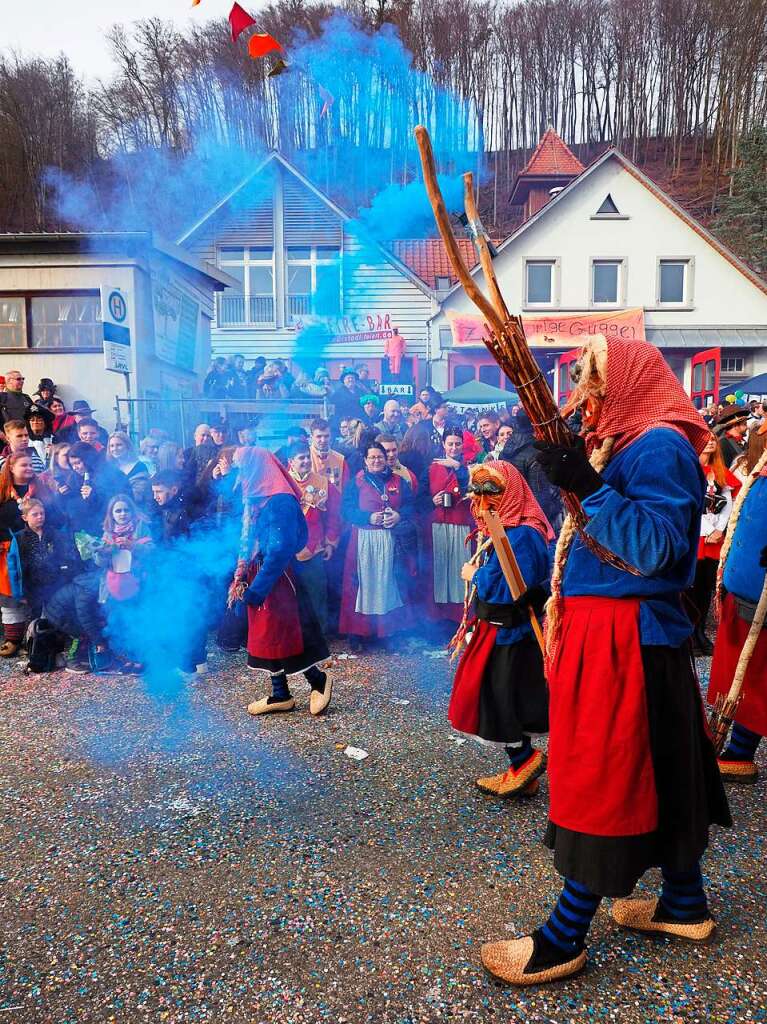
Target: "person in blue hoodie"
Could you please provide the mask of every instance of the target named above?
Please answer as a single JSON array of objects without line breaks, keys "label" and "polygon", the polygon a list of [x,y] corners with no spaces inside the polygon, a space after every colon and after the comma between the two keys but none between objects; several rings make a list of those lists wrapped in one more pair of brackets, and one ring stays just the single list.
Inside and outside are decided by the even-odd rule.
[{"label": "person in blue hoodie", "polygon": [[[614,921],[624,928],[694,941],[707,941],[715,929],[699,869],[712,824],[731,825],[730,814],[705,719],[689,644],[692,628],[680,598],[694,577],[705,488],[698,457],[711,432],[657,349],[648,343],[596,338],[585,345],[576,369],[577,381],[567,413],[580,406],[586,439],[571,447],[538,442],[540,462],[550,481],[580,499],[586,521],[579,527],[568,517],[557,545],[547,613],[547,670],[550,726],[548,758],[550,805],[546,839],[565,885],[548,920],[523,938],[485,944],[482,961],[491,974],[515,985],[546,983],[570,976],[586,965],[586,936],[602,897],[617,897],[610,910]],[[663,880],[659,897],[626,900],[647,868],[660,866]]]}]

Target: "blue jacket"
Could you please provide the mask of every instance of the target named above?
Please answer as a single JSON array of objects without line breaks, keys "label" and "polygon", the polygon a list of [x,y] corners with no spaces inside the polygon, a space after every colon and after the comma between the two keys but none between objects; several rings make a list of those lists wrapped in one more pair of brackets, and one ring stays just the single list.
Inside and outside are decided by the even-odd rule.
[{"label": "blue jacket", "polygon": [[752,485],[741,508],[735,532],[724,569],[723,584],[728,591],[752,603],[758,603],[764,584],[766,570],[759,565],[761,552],[767,543],[767,478],[761,476]]},{"label": "blue jacket", "polygon": [[[539,532],[531,526],[523,526],[506,528],[506,533],[518,563],[522,575],[528,588],[535,586],[548,587],[551,567],[551,549]],[[489,604],[511,604],[514,600],[507,584],[495,551],[491,550],[489,558],[478,570],[474,577],[478,598]],[[519,626],[506,628],[499,628],[496,643],[500,645],[510,645],[533,632],[530,623]]]},{"label": "blue jacket", "polygon": [[308,531],[305,518],[298,501],[293,495],[279,494],[269,498],[258,513],[255,522],[251,524],[251,540],[258,543],[259,556],[262,562],[260,569],[244,596],[246,603],[258,606],[262,605],[281,575],[287,568],[295,565],[295,555],[305,547],[308,539]]},{"label": "blue jacket", "polygon": [[588,550],[580,537],[575,538],[565,570],[562,589],[565,596],[641,597],[640,632],[641,644],[680,646],[693,630],[680,602],[680,594],[693,582],[706,484],[697,456],[687,439],[667,428],[652,429],[616,455],[603,472],[604,485],[582,503],[589,518],[585,531],[609,550],[642,572],[639,577],[608,565]]}]

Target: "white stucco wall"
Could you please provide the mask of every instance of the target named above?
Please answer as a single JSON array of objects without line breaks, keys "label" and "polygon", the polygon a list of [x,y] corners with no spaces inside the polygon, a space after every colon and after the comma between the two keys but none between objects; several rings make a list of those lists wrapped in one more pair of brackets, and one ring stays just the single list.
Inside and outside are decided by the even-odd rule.
[{"label": "white stucco wall", "polygon": [[[194,371],[188,371],[156,358],[151,275],[143,260],[88,253],[0,255],[0,296],[12,293],[99,291],[103,286],[118,288],[128,297],[128,323],[131,333],[131,393],[134,398],[150,393],[198,393],[210,359],[210,318],[213,308],[212,287],[204,284],[208,279],[177,263],[173,263],[173,275],[199,305],[199,319]],[[40,351],[29,349],[0,350],[0,374],[15,367],[25,375],[25,390],[32,395],[42,375],[52,378],[69,409],[76,399],[86,399],[96,411],[99,422],[109,429],[115,425],[115,396],[127,397],[125,377],[105,369],[103,351]]]},{"label": "white stucco wall", "polygon": [[[629,172],[614,156],[595,168],[502,249],[494,264],[509,309],[524,315],[558,311],[566,313],[591,311],[591,266],[594,259],[621,259],[624,266],[623,302],[610,308],[644,307],[646,327],[767,327],[767,295]],[[692,286],[689,304],[683,308],[659,307],[657,303],[657,279],[659,259],[691,259]],[[525,306],[525,264],[531,260],[557,260],[556,306]],[[448,296],[442,310],[477,312],[462,290]],[[592,219],[609,192],[624,219]],[[438,349],[439,328],[448,325],[448,320],[442,314],[432,321],[432,336]],[[767,369],[767,351],[754,354],[754,373]]]}]

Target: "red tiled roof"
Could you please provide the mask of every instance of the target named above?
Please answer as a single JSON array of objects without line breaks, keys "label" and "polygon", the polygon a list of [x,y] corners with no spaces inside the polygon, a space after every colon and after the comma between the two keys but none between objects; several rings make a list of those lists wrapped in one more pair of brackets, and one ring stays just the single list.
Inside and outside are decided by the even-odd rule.
[{"label": "red tiled roof", "polygon": [[[455,275],[443,243],[441,239],[403,239],[390,242],[393,254],[404,263],[431,288],[436,288],[436,277],[448,277],[452,286],[456,281]],[[457,241],[466,265],[471,269],[477,264],[478,260],[473,243],[469,238],[458,238]]]},{"label": "red tiled roof", "polygon": [[529,161],[520,174],[541,176],[550,175],[579,175],[585,168],[550,125],[543,135]]}]

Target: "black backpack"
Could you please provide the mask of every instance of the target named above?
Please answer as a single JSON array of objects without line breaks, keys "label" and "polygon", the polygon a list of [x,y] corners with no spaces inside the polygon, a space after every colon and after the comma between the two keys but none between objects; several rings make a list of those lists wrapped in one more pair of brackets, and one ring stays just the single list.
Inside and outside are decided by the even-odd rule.
[{"label": "black backpack", "polygon": [[56,670],[57,666],[56,661],[58,653],[62,650],[61,635],[57,629],[46,619],[41,617],[32,621],[28,629],[27,636],[28,663],[27,670],[32,673],[48,673]]}]

